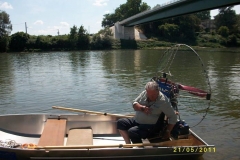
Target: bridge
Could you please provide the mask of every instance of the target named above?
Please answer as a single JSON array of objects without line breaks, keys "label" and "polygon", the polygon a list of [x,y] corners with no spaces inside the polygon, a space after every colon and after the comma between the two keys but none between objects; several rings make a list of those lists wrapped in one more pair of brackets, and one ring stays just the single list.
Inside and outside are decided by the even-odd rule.
[{"label": "bridge", "polygon": [[188,14],[209,10],[216,9],[223,7],[235,5],[240,4],[240,0],[172,0],[170,2],[154,8],[150,10],[147,10],[138,14],[137,14],[119,22],[115,23],[113,27],[110,28],[112,29],[114,36],[114,38],[119,39],[145,39],[146,37],[137,31],[134,27],[134,26],[160,20]]}]

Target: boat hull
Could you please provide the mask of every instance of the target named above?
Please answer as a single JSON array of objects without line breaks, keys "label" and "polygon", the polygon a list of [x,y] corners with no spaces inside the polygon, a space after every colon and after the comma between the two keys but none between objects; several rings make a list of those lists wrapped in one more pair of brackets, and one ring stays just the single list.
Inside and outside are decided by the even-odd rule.
[{"label": "boat hull", "polygon": [[[214,147],[213,145],[209,145],[199,137],[192,131],[188,138],[194,142],[190,145],[186,146],[171,145],[173,146],[156,146],[134,147],[128,148],[124,147],[124,142],[122,138],[119,134],[116,128],[116,122],[119,117],[99,115],[81,114],[58,115],[42,114],[31,114],[27,115],[6,115],[0,116],[0,139],[2,143],[0,146],[0,159],[6,160],[35,159],[114,159],[134,159],[132,158],[144,159],[148,158],[155,159],[162,159],[171,157],[171,159],[187,157],[191,158],[200,156]],[[63,146],[57,146],[50,148],[45,147],[35,148],[23,147],[23,144],[33,144],[37,145],[45,126],[47,119],[67,119],[64,141],[66,142]],[[79,145],[75,146],[65,146],[68,137],[69,130],[73,128],[82,128],[84,127],[91,127],[93,134],[93,145],[84,147]],[[20,145],[14,148],[7,148],[3,142],[13,140]]]}]

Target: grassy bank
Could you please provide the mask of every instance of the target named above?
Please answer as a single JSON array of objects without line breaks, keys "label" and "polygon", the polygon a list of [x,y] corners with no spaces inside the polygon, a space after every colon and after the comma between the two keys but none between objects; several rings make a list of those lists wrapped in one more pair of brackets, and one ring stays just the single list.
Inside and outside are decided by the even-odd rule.
[{"label": "grassy bank", "polygon": [[223,37],[217,34],[213,33],[198,33],[197,36],[196,41],[175,42],[162,41],[157,38],[157,37],[146,40],[113,40],[112,45],[112,49],[156,49],[169,47],[173,45],[174,44],[183,43],[188,45],[194,48],[218,48],[220,49],[230,47],[240,47],[240,39],[235,36]]}]

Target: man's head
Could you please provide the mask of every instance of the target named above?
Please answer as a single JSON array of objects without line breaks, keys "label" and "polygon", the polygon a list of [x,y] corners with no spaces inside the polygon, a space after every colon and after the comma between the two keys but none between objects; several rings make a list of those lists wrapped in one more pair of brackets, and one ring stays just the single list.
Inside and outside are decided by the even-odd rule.
[{"label": "man's head", "polygon": [[157,98],[159,94],[159,88],[158,84],[154,81],[151,81],[147,83],[145,87],[147,94],[148,100],[151,101],[155,101]]}]

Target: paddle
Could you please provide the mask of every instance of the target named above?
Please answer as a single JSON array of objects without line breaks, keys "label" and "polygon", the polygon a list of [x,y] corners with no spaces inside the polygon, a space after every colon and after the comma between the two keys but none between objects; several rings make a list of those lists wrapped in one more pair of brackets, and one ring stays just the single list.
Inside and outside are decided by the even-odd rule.
[{"label": "paddle", "polygon": [[164,147],[181,146],[191,146],[193,142],[193,140],[191,139],[180,139],[178,140],[168,141],[157,143],[147,143],[129,144],[124,144],[106,145],[80,145],[62,146],[36,146],[35,149],[82,149],[99,148],[111,148],[115,147],[122,148],[139,147],[149,146],[158,147]]},{"label": "paddle", "polygon": [[67,110],[68,111],[79,112],[93,114],[103,115],[108,116],[112,116],[125,118],[129,118],[133,117],[132,115],[126,116],[128,115],[114,114],[101,112],[97,112],[93,111],[85,110],[70,108],[63,107],[57,106],[52,106],[53,109]]}]

